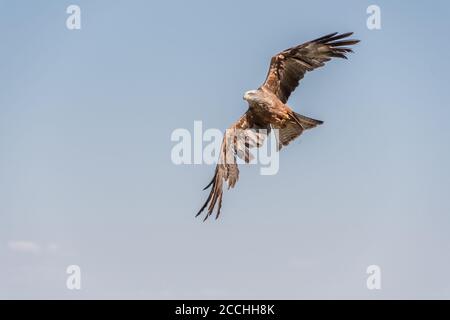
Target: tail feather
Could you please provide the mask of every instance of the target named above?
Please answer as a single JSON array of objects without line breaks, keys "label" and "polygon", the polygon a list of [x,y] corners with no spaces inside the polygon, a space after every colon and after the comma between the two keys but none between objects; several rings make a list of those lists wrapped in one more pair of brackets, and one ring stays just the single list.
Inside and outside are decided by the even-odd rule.
[{"label": "tail feather", "polygon": [[319,125],[323,124],[323,121],[310,118],[294,112],[293,113],[296,119],[303,129],[305,129],[305,130],[313,128]]},{"label": "tail feather", "polygon": [[323,123],[323,121],[318,120],[307,117],[294,112],[292,112],[291,115],[290,120],[286,122],[284,126],[280,127],[278,133],[278,151],[284,146],[288,145],[292,141],[302,134],[304,130],[307,130],[315,127]]}]

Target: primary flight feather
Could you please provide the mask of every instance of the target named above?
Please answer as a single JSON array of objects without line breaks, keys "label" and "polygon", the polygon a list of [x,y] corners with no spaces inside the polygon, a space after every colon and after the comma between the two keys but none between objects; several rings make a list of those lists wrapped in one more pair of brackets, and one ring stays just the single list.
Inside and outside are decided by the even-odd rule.
[{"label": "primary flight feather", "polygon": [[213,179],[205,189],[211,188],[208,198],[197,214],[198,217],[206,208],[207,211],[204,221],[211,215],[216,207],[216,219],[219,217],[222,205],[223,185],[226,181],[228,188],[234,187],[240,175],[236,161],[236,156],[248,163],[253,158],[248,149],[261,146],[265,138],[272,128],[278,129],[278,148],[285,146],[302,134],[306,130],[310,129],[322,124],[323,122],[296,113],[286,105],[288,99],[306,73],[322,66],[333,57],[347,59],[346,53],[354,52],[348,47],[356,44],[360,41],[347,38],[354,33],[347,33],[341,34],[333,33],[280,52],[271,59],[269,70],[264,84],[256,90],[245,92],[244,99],[249,103],[249,108],[242,117],[227,130],[223,138],[218,162]]}]

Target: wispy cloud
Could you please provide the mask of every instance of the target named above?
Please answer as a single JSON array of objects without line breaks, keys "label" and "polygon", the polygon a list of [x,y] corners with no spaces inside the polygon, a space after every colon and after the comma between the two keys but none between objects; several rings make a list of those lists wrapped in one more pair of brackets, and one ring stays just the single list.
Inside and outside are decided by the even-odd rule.
[{"label": "wispy cloud", "polygon": [[55,243],[50,243],[46,245],[42,245],[36,242],[32,241],[21,240],[19,241],[8,241],[8,247],[11,251],[16,252],[32,254],[36,255],[48,253],[46,254],[55,254],[60,252],[60,246]]},{"label": "wispy cloud", "polygon": [[16,252],[29,253],[37,255],[41,253],[42,249],[40,245],[34,242],[30,241],[9,241],[8,244],[8,248],[12,251]]}]

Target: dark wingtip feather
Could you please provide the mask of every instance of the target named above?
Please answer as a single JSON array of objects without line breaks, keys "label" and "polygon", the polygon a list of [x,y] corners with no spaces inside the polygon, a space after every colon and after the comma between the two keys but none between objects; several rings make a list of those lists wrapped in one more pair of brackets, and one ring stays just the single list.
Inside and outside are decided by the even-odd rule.
[{"label": "dark wingtip feather", "polygon": [[205,206],[203,207],[199,210],[199,212],[195,215],[196,219],[203,211]]},{"label": "dark wingtip feather", "polygon": [[359,40],[355,40],[352,39],[348,40],[338,41],[330,43],[333,47],[338,47],[343,46],[354,45],[360,42]]},{"label": "dark wingtip feather", "polygon": [[197,217],[204,211],[212,196],[212,194],[211,192],[204,204],[198,212],[195,217]]},{"label": "dark wingtip feather", "polygon": [[323,43],[330,43],[334,41],[340,40],[346,38],[347,38],[352,35],[353,35],[353,32],[346,32],[348,33],[337,34],[327,38],[320,42]]},{"label": "dark wingtip feather", "polygon": [[333,41],[349,37],[349,36],[353,35],[353,32],[348,32],[340,34],[339,34],[331,38],[330,37],[330,41]]},{"label": "dark wingtip feather", "polygon": [[213,183],[214,179],[207,185],[207,186],[202,189],[203,191],[208,189],[209,188],[210,188]]},{"label": "dark wingtip feather", "polygon": [[331,51],[329,54],[329,56],[337,58],[347,59],[347,56],[346,58],[345,54],[335,51]]},{"label": "dark wingtip feather", "polygon": [[[328,46],[331,50],[330,56],[338,58],[347,59],[346,53],[353,53],[353,50],[345,46],[349,46],[354,45],[360,42],[360,40],[352,39],[345,39],[343,38],[347,38],[352,35],[353,35],[353,32],[346,32],[348,33],[339,34],[332,37],[326,39],[325,42],[323,40],[321,43]],[[339,40],[341,41],[336,41]]]},{"label": "dark wingtip feather", "polygon": [[211,188],[211,186],[214,182],[215,178],[215,176],[214,176],[211,181],[207,186],[203,188],[203,190],[207,190],[210,186]]},{"label": "dark wingtip feather", "polygon": [[318,42],[322,41],[326,39],[328,39],[338,34],[338,32],[333,32],[335,33],[331,33],[326,35],[313,40],[310,42]]}]

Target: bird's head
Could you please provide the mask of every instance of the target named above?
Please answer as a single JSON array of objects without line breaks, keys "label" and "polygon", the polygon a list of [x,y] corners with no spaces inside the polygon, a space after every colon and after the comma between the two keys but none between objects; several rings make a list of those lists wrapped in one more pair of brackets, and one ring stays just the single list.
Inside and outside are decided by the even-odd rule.
[{"label": "bird's head", "polygon": [[245,93],[243,97],[244,100],[249,101],[255,100],[255,99],[257,96],[258,95],[257,90],[252,90],[245,92]]}]

